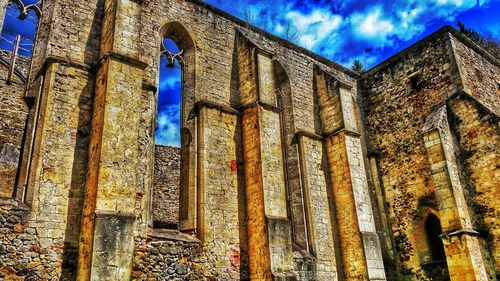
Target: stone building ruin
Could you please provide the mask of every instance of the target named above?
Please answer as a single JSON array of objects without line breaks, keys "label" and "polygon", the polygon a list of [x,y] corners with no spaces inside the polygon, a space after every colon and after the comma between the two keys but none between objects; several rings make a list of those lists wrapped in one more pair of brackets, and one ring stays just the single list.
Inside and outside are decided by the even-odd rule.
[{"label": "stone building ruin", "polygon": [[[0,280],[454,280],[498,280],[500,276],[500,242],[498,180],[500,62],[448,25],[361,75],[239,20],[199,0],[40,0],[41,16],[31,62],[19,60],[13,69],[7,52],[0,52]],[[181,148],[154,147],[160,55],[182,61]],[[163,38],[171,38],[183,53],[167,54],[161,47]],[[10,71],[15,71],[9,84],[6,80]],[[12,0],[0,0],[1,8]]]}]

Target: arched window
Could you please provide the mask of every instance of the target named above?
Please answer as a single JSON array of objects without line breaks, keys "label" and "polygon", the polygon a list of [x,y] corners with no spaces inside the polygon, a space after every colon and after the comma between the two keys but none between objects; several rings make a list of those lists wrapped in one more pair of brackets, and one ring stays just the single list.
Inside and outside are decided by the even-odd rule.
[{"label": "arched window", "polygon": [[445,260],[446,257],[442,240],[440,236],[442,233],[441,225],[438,217],[433,214],[429,214],[425,222],[425,230],[431,258],[434,261],[438,261]]},{"label": "arched window", "polygon": [[197,175],[196,170],[197,158],[196,131],[197,117],[193,116],[195,88],[195,44],[189,33],[180,22],[170,22],[163,26],[160,34],[162,39],[160,52],[157,127],[155,133],[156,150],[154,179],[152,197],[152,226],[158,228],[173,228],[192,233],[197,232]]},{"label": "arched window", "polygon": [[157,104],[157,124],[155,132],[155,174],[153,192],[153,227],[158,228],[177,228],[179,213],[179,202],[181,163],[181,139],[180,134],[181,128],[182,94],[182,52],[173,40],[167,37],[163,41],[160,61],[159,80],[159,86]]},{"label": "arched window", "polygon": [[43,1],[39,0],[9,0],[6,7],[0,7],[0,9],[4,9],[5,16],[2,20],[4,25],[0,24],[1,30],[0,49],[10,51],[14,50],[14,44],[18,35],[19,37],[18,55],[25,57],[31,57],[31,55],[35,38]]}]

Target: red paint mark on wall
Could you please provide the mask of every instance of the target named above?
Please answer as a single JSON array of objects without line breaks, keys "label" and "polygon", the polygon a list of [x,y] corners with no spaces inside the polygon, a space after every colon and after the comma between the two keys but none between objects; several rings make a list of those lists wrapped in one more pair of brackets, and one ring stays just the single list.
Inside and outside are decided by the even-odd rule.
[{"label": "red paint mark on wall", "polygon": [[234,172],[238,171],[237,170],[237,162],[236,160],[232,160],[231,165],[231,170]]},{"label": "red paint mark on wall", "polygon": [[238,267],[239,269],[240,263],[240,251],[238,246],[233,245],[230,247],[231,257],[231,265],[234,267]]},{"label": "red paint mark on wall", "polygon": [[71,146],[75,146],[76,144],[77,134],[77,130],[75,129],[71,129],[69,134],[70,140],[70,144]]}]

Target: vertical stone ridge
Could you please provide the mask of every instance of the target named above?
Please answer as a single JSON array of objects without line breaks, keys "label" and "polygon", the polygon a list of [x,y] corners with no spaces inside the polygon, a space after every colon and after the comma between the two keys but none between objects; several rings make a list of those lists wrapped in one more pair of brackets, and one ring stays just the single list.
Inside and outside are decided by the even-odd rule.
[{"label": "vertical stone ridge", "polygon": [[299,141],[300,160],[302,175],[305,203],[307,211],[310,251],[316,258],[315,262],[316,266],[315,275],[320,280],[337,280],[338,274],[336,256],[338,249],[335,249],[333,238],[332,218],[330,216],[329,207],[328,186],[326,180],[328,175],[323,166],[323,144],[321,139],[314,139],[300,134]]},{"label": "vertical stone ridge", "polygon": [[133,235],[137,186],[137,168],[135,163],[128,160],[138,156],[139,142],[138,130],[140,115],[135,108],[139,107],[142,94],[142,80],[145,64],[137,60],[138,52],[137,37],[141,34],[127,32],[128,29],[139,25],[141,6],[131,0],[106,0],[101,43],[101,58],[97,80],[92,133],[91,137],[89,173],[86,185],[87,190],[83,214],[77,280],[122,280],[130,278],[134,239]]},{"label": "vertical stone ridge", "polygon": [[351,87],[336,80],[316,67],[314,79],[316,94],[321,106],[318,106],[322,133],[328,136],[325,140],[330,176],[333,187],[334,202],[337,216],[343,269],[348,280],[386,280],[379,238],[376,230],[366,170],[364,157],[355,110],[354,100],[351,95]]},{"label": "vertical stone ridge", "polygon": [[92,120],[91,138],[89,148],[88,172],[85,187],[85,199],[82,214],[81,231],[80,235],[78,263],[77,280],[81,281],[85,281],[89,280],[92,260],[93,242],[93,237],[95,224],[94,219],[94,214],[96,207],[99,170],[99,165],[101,153],[101,144],[103,136],[104,105],[106,100],[107,76],[109,62],[104,62],[100,68],[96,80],[96,90],[94,100],[94,108]]},{"label": "vertical stone ridge", "polygon": [[241,35],[239,35],[237,48],[240,86],[240,103],[243,107],[242,124],[243,144],[245,167],[247,199],[249,264],[251,278],[258,280],[268,280],[272,278],[287,278],[293,275],[293,258],[291,225],[288,217],[287,194],[285,183],[285,163],[282,138],[281,109],[276,107],[277,101],[274,63],[271,55],[258,49]]},{"label": "vertical stone ridge", "polygon": [[265,201],[264,197],[260,148],[260,134],[258,118],[258,107],[251,107],[244,111],[242,118],[243,127],[242,131],[243,135],[243,144],[245,168],[247,207],[248,246],[249,262],[250,278],[256,280],[272,280],[268,233],[266,226],[265,215]]},{"label": "vertical stone ridge", "polygon": [[456,149],[447,118],[447,106],[442,106],[428,116],[425,124],[423,134],[431,170],[432,179],[435,189],[443,233],[441,237],[443,239],[446,257],[451,280],[487,280],[488,277],[484,263],[484,259],[481,254],[480,244],[477,236],[479,233],[472,228],[472,223],[469,212],[469,208],[465,199],[463,187],[460,181],[458,166],[456,158]]}]

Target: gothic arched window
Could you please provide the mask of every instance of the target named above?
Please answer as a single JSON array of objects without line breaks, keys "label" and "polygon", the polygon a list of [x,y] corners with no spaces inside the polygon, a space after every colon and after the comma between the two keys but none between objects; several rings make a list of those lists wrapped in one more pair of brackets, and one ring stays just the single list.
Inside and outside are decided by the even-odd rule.
[{"label": "gothic arched window", "polygon": [[197,233],[197,191],[196,176],[197,154],[196,131],[197,117],[189,115],[194,111],[195,81],[195,45],[191,35],[180,22],[170,22],[161,27],[160,34],[162,39],[160,52],[157,127],[155,131],[155,141],[156,147],[154,181],[152,188],[152,215],[150,221],[155,228],[176,228],[182,231],[193,233]]},{"label": "gothic arched window", "polygon": [[177,228],[179,217],[179,202],[181,163],[181,139],[180,134],[181,130],[182,102],[182,71],[183,63],[182,52],[173,40],[168,37],[163,40],[160,60],[158,97],[157,102],[157,125],[155,131],[155,173],[153,193],[153,227],[158,228]]}]

